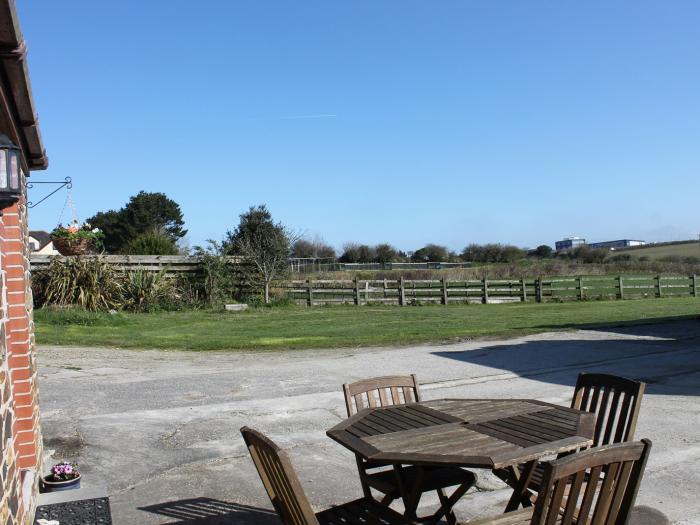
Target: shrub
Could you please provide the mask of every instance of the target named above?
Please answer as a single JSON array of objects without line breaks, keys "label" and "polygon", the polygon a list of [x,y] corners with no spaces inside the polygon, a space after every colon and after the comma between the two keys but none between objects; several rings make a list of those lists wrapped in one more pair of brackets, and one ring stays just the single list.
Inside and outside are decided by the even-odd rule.
[{"label": "shrub", "polygon": [[387,243],[381,243],[374,247],[374,262],[382,263],[397,262],[403,258],[399,251],[393,246]]},{"label": "shrub", "polygon": [[464,248],[461,256],[463,260],[468,261],[484,263],[497,263],[499,262],[508,263],[516,261],[525,257],[526,251],[515,246],[491,243],[482,245],[476,244],[471,244]]},{"label": "shrub", "polygon": [[544,259],[548,259],[554,257],[554,251],[551,246],[547,245],[539,245],[536,249],[532,250],[528,255],[532,255],[532,256]]},{"label": "shrub", "polygon": [[174,280],[170,278],[166,275],[166,267],[157,272],[144,270],[140,270],[125,272],[123,277],[122,296],[122,303],[124,309],[136,311],[150,311],[162,307],[167,300],[174,299],[177,291],[174,285]]},{"label": "shrub", "polygon": [[120,273],[100,257],[88,258],[75,257],[62,260],[54,258],[46,269],[36,272],[33,277],[33,285],[35,300],[41,305],[78,306],[91,311],[118,309],[122,307],[122,285]]},{"label": "shrub", "polygon": [[299,239],[294,242],[291,249],[291,256],[297,258],[312,258],[335,259],[336,255],[334,248],[319,238],[313,240],[303,239]]},{"label": "shrub", "polygon": [[411,257],[412,262],[446,262],[449,256],[448,251],[446,247],[434,244],[429,244],[415,251]]},{"label": "shrub", "polygon": [[375,248],[364,244],[346,243],[343,247],[343,252],[338,260],[343,263],[369,263],[374,261],[376,257],[376,253]]},{"label": "shrub", "polygon": [[628,254],[618,254],[610,257],[610,261],[613,262],[625,262],[632,261],[633,259],[632,255]]},{"label": "shrub", "polygon": [[183,295],[188,301],[190,296],[182,294],[178,286],[179,282],[176,278],[168,276],[165,269],[157,273],[144,270],[122,271],[116,269],[99,257],[82,258],[76,257],[62,260],[55,258],[47,268],[35,272],[32,282],[35,306],[77,307],[83,311],[95,312],[113,310],[149,311],[158,308],[182,307]]},{"label": "shrub", "polygon": [[122,248],[121,253],[129,255],[178,255],[178,248],[170,237],[163,232],[155,230],[150,232],[144,233],[139,235],[130,241]]},{"label": "shrub", "polygon": [[253,293],[253,286],[246,277],[250,273],[244,270],[245,263],[236,264],[229,262],[225,255],[225,245],[209,239],[207,247],[196,246],[193,253],[200,258],[199,272],[188,276],[183,276],[178,287],[183,295],[192,297],[196,302],[201,302],[211,307],[219,306],[225,302],[234,299],[245,299]]}]

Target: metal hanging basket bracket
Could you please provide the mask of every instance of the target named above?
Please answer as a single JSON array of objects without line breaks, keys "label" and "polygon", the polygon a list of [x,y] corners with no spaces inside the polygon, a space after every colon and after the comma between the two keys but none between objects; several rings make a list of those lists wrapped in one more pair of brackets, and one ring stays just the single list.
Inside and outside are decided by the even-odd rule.
[{"label": "metal hanging basket bracket", "polygon": [[59,186],[51,192],[40,200],[35,203],[31,201],[27,201],[27,208],[31,209],[42,203],[60,190],[64,187],[68,189],[72,189],[72,181],[71,177],[65,177],[64,181],[33,181],[27,183],[27,189],[32,189],[35,184],[56,184]]}]

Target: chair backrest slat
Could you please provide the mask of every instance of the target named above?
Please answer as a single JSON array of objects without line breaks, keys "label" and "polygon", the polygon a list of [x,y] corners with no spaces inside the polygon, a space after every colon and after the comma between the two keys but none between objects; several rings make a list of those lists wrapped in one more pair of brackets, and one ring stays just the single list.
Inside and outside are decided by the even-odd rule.
[{"label": "chair backrest slat", "polygon": [[[621,392],[618,390],[614,390],[612,398],[607,416],[607,420],[604,433],[601,442],[604,443],[612,443],[613,429],[618,418],[617,419],[618,414],[620,397]],[[618,426],[625,426],[627,418],[625,414],[620,413],[619,424]]]},{"label": "chair backrest slat", "polygon": [[420,391],[416,376],[413,374],[409,376],[386,376],[367,379],[343,385],[347,413],[350,417],[366,407],[374,408],[421,401]]},{"label": "chair backrest slat", "polygon": [[616,484],[621,463],[615,462],[608,465],[604,468],[604,474],[602,484],[599,492],[593,517],[593,525],[604,525],[608,517],[611,513],[612,491]]},{"label": "chair backrest slat", "polygon": [[651,447],[649,439],[643,441],[608,445],[594,448],[558,459],[544,464],[544,478],[534,509],[531,525],[589,525],[627,525],[641,481]]},{"label": "chair backrest slat", "polygon": [[596,419],[593,446],[598,446],[629,441],[633,439],[642,398],[644,393],[645,383],[607,374],[579,374],[572,403],[572,408],[596,413]]},{"label": "chair backrest slat", "polygon": [[564,510],[561,523],[564,525],[573,525],[576,514],[577,506],[581,489],[585,480],[586,473],[582,471],[575,475],[567,496],[567,501]]},{"label": "chair backrest slat", "polygon": [[401,403],[401,399],[398,387],[392,386],[390,389],[392,401],[392,404],[399,404]]},{"label": "chair backrest slat", "polygon": [[625,488],[629,482],[634,464],[634,462],[628,461],[622,464],[621,471],[618,482],[614,488],[614,491],[612,501],[612,508],[608,522],[613,524],[616,521],[622,504],[622,500],[624,496]]},{"label": "chair backrest slat", "polygon": [[583,496],[583,498],[579,512],[579,514],[585,516],[589,515],[591,509],[593,504],[593,500],[596,494],[597,486],[601,478],[602,470],[603,472],[602,466],[599,466],[591,469]]},{"label": "chair backrest slat", "polygon": [[273,442],[259,432],[244,426],[241,431],[254,463],[270,499],[281,520],[284,525],[319,525],[318,521],[287,455]]}]

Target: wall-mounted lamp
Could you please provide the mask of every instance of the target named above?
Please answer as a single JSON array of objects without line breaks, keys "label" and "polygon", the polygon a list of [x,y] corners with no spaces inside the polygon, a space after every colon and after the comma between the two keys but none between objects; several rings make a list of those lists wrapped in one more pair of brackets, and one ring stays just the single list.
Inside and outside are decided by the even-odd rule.
[{"label": "wall-mounted lamp", "polygon": [[15,145],[6,135],[0,133],[0,211],[18,202],[22,194],[20,170],[20,148]]}]

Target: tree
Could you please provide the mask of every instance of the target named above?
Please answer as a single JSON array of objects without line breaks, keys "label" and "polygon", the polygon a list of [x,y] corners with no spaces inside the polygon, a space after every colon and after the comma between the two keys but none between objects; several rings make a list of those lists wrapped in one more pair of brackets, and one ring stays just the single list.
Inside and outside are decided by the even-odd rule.
[{"label": "tree", "polygon": [[288,272],[288,260],[293,235],[280,223],[274,221],[265,204],[254,207],[250,207],[248,211],[241,214],[239,225],[233,232],[229,231],[224,242],[224,251],[229,254],[240,255],[246,258],[246,267],[251,269],[246,273],[252,284],[262,287],[265,304],[270,302],[270,284]]},{"label": "tree", "polygon": [[150,193],[142,191],[132,197],[125,207],[120,211],[126,224],[127,231],[132,237],[158,227],[174,242],[185,236],[187,232],[184,228],[183,214],[178,204],[163,193]]},{"label": "tree", "polygon": [[462,259],[466,261],[488,263],[513,262],[526,256],[525,250],[512,245],[504,245],[495,243],[483,244],[485,245],[473,244],[468,245],[463,251],[461,255]]},{"label": "tree", "polygon": [[315,248],[314,244],[310,241],[305,239],[299,239],[293,244],[291,252],[291,256],[295,258],[315,258]]},{"label": "tree", "polygon": [[141,191],[136,196],[132,196],[127,204],[119,210],[111,210],[98,213],[87,221],[94,227],[100,228],[104,232],[105,238],[104,243],[106,251],[113,253],[123,252],[128,243],[141,235],[149,233],[155,230],[160,230],[174,245],[188,232],[184,228],[184,221],[182,212],[178,204],[163,193],[154,193]]},{"label": "tree", "polygon": [[413,253],[411,260],[415,262],[445,262],[448,258],[448,251],[446,247],[434,244],[428,244]]},{"label": "tree", "polygon": [[376,257],[376,253],[373,247],[363,244],[359,246],[359,262],[366,263],[370,263],[374,261]]},{"label": "tree", "polygon": [[400,256],[398,250],[391,245],[387,243],[377,244],[374,248],[375,256],[375,261],[381,263],[385,263],[394,262],[398,260]]},{"label": "tree", "polygon": [[548,245],[540,245],[531,253],[536,257],[545,259],[552,258],[554,254],[554,250]]},{"label": "tree", "polygon": [[321,238],[317,238],[312,241],[305,239],[299,239],[293,244],[291,253],[292,257],[299,258],[311,258],[334,259],[336,256],[334,248],[327,244]]},{"label": "tree", "polygon": [[340,257],[339,256],[339,261],[343,263],[355,263],[359,262],[359,244],[353,243],[347,243],[343,245],[343,251]]},{"label": "tree", "polygon": [[376,256],[375,249],[365,244],[347,243],[343,247],[343,252],[339,259],[340,262],[347,263],[366,263],[373,262]]},{"label": "tree", "polygon": [[316,257],[324,259],[336,259],[336,252],[334,248],[324,242],[315,242]]},{"label": "tree", "polygon": [[120,212],[113,210],[109,210],[105,212],[99,212],[87,221],[92,227],[101,229],[104,234],[104,238],[103,243],[105,251],[109,253],[117,253],[125,243],[129,240],[126,233]]}]

